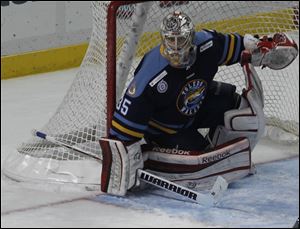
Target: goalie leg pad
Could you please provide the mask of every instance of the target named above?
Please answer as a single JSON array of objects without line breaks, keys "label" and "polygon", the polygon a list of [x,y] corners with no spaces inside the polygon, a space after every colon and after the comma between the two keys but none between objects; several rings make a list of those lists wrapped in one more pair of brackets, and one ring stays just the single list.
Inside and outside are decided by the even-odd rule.
[{"label": "goalie leg pad", "polygon": [[109,194],[121,196],[125,195],[128,189],[139,185],[139,180],[137,179],[136,172],[138,168],[143,168],[143,159],[141,150],[140,143],[138,142],[128,145],[120,141],[106,138],[100,138],[100,145],[102,149],[103,157],[101,179],[101,191]]},{"label": "goalie leg pad", "polygon": [[243,66],[243,68],[246,80],[247,90],[244,90],[242,97],[241,103],[239,108],[227,111],[224,115],[224,126],[218,126],[215,131],[213,136],[212,141],[213,146],[216,146],[228,141],[229,141],[238,137],[245,137],[249,138],[251,151],[252,151],[257,143],[264,132],[265,126],[265,121],[263,109],[264,105],[264,100],[263,89],[259,78],[255,70],[252,65],[248,64]]},{"label": "goalie leg pad", "polygon": [[197,190],[210,188],[216,180],[217,176],[221,175],[226,179],[228,183],[246,176],[251,172],[252,167],[249,140],[246,138],[238,138],[219,146],[219,147],[208,152],[201,151],[192,151],[173,149],[168,149],[156,147],[147,150],[148,160],[145,161],[145,169],[149,170],[152,173],[190,188]]}]

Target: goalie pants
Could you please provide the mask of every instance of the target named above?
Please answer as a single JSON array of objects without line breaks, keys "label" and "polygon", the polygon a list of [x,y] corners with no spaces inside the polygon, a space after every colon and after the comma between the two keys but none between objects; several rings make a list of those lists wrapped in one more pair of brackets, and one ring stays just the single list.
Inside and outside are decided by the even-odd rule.
[{"label": "goalie pants", "polygon": [[224,113],[229,110],[234,109],[238,107],[240,102],[240,95],[236,93],[236,87],[230,84],[213,81],[209,89],[205,99],[200,109],[196,115],[193,122],[191,126],[181,131],[176,134],[159,134],[161,135],[146,134],[144,137],[147,143],[153,145],[165,148],[176,148],[184,150],[202,150],[206,148],[209,144],[208,140],[199,133],[198,130],[200,128],[210,128],[209,134],[212,135],[215,129],[218,125],[224,125]]}]

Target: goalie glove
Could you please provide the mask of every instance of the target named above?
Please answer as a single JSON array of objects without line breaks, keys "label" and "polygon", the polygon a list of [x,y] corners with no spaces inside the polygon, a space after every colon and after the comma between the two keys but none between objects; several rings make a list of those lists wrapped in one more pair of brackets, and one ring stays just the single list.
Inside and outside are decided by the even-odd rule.
[{"label": "goalie glove", "polygon": [[113,195],[124,196],[129,189],[135,186],[139,186],[140,182],[137,178],[137,169],[143,168],[144,164],[140,144],[139,142],[128,144],[121,141],[107,138],[100,138],[100,145],[102,149],[103,157],[102,165],[101,182],[101,191]]},{"label": "goalie glove", "polygon": [[283,33],[276,33],[272,36],[265,36],[259,39],[249,34],[244,35],[244,43],[245,49],[249,51],[249,56],[245,59],[245,55],[241,60],[242,64],[246,62],[251,62],[252,65],[255,66],[269,67],[271,69],[278,70],[282,69],[286,67],[294,61],[298,54],[298,48],[296,42]]}]

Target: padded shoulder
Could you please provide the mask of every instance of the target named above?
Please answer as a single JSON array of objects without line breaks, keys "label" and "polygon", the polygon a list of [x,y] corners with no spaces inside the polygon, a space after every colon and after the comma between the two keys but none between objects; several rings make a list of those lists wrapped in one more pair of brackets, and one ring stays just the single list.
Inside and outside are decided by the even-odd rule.
[{"label": "padded shoulder", "polygon": [[195,34],[195,41],[194,41],[196,45],[199,45],[204,43],[212,39],[213,37],[213,30],[212,32],[205,30],[198,32]]},{"label": "padded shoulder", "polygon": [[142,61],[138,67],[138,69],[129,87],[129,88],[133,86],[134,83],[135,91],[134,95],[130,94],[128,94],[132,97],[137,97],[142,94],[146,87],[149,82],[163,70],[167,67],[169,63],[168,62],[160,53],[160,46],[157,46],[145,55]]}]

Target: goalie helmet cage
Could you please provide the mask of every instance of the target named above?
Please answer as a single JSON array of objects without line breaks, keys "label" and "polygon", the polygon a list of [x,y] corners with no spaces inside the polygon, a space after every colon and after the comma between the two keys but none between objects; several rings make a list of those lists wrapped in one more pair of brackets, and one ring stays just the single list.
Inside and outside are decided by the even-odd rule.
[{"label": "goalie helmet cage", "polygon": [[[160,43],[159,27],[164,16],[175,10],[181,10],[191,17],[195,25],[196,31],[203,29],[212,29],[225,33],[232,33],[237,32],[243,35],[247,33],[253,34],[264,35],[276,32],[286,32],[299,44],[299,3],[295,1],[159,1],[152,2],[124,1],[101,2],[95,0],[92,4],[93,16],[93,30],[88,49],[77,74],[72,84],[57,111],[49,121],[41,130],[46,134],[97,156],[101,156],[101,149],[98,141],[101,136],[106,136],[109,128],[116,102],[121,95],[125,84],[129,82],[138,63],[144,54]],[[56,182],[60,183],[81,184],[85,187],[92,186],[99,187],[100,179],[101,164],[72,150],[54,144],[44,140],[33,137],[9,154],[5,162],[3,171],[5,175],[15,180],[42,183]],[[266,121],[268,125],[279,127],[293,134],[298,138],[299,132],[299,66],[297,58],[289,67],[279,71],[264,69],[256,69],[264,87]],[[242,68],[237,64],[232,66],[220,67],[215,79],[235,84],[240,93],[245,83]]]}]

